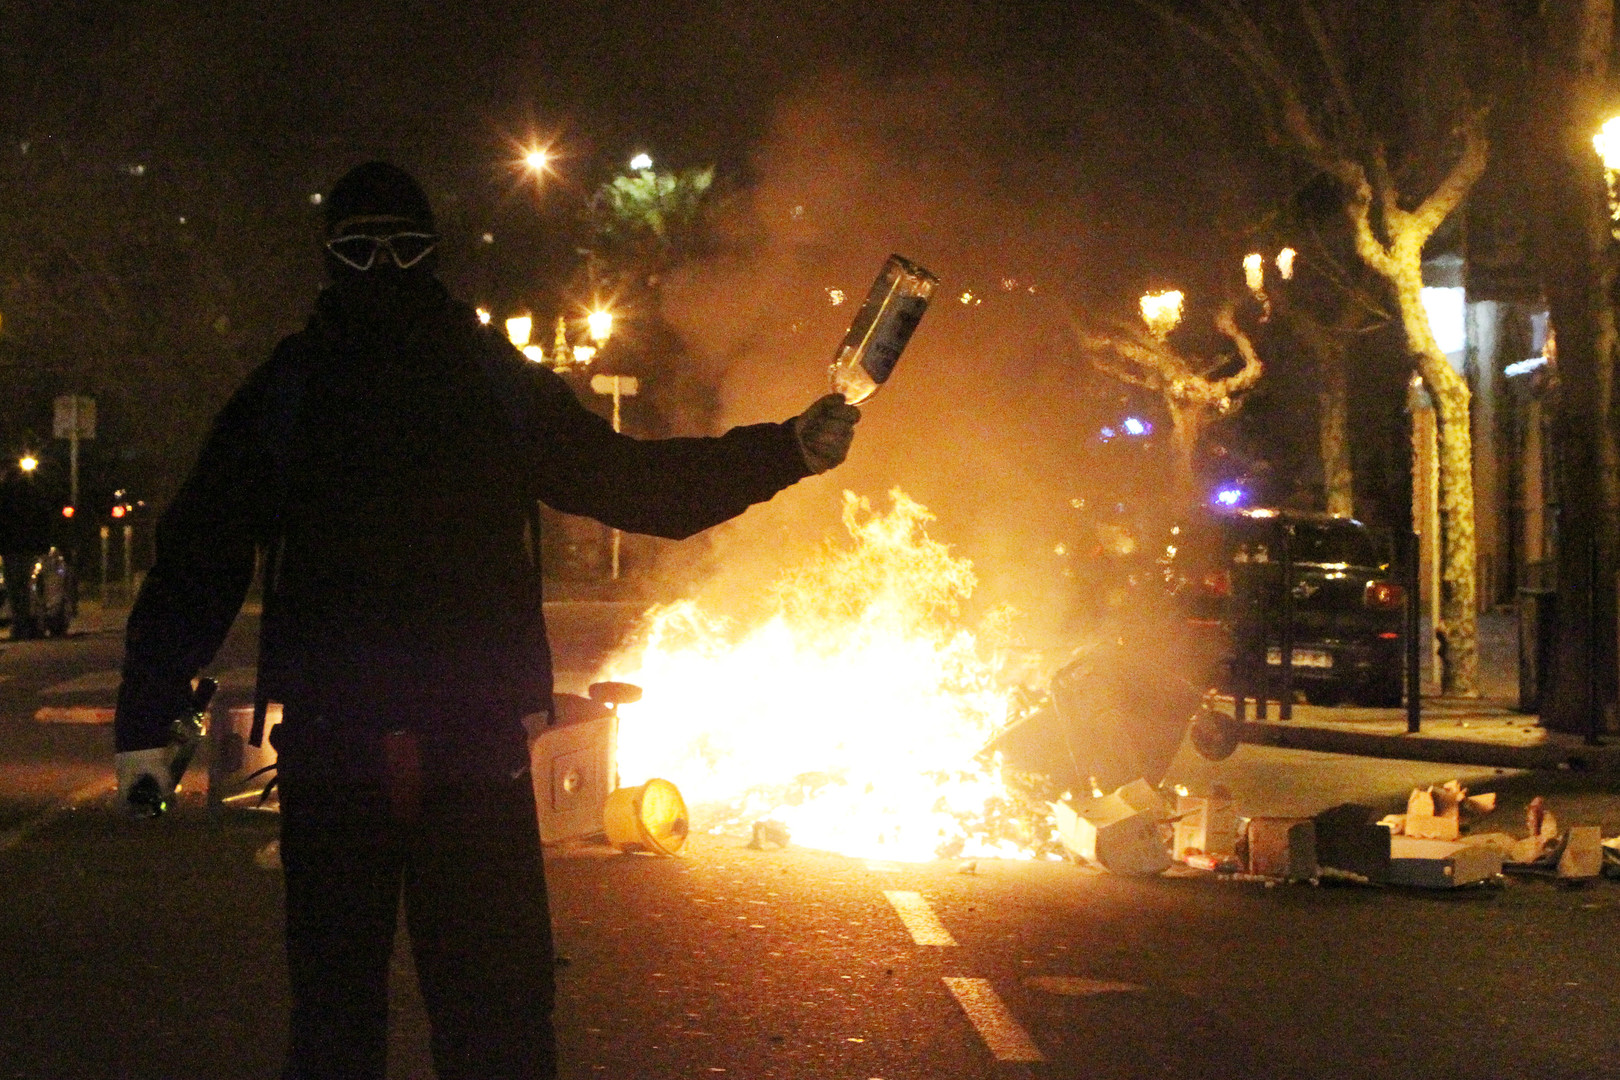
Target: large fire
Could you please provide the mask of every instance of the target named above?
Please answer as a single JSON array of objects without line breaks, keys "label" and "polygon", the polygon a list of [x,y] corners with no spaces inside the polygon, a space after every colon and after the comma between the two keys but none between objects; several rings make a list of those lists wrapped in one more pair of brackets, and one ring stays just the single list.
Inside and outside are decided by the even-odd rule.
[{"label": "large fire", "polygon": [[1044,838],[1045,823],[1030,825],[1012,811],[1018,800],[1003,784],[999,762],[982,752],[1007,715],[1008,694],[961,613],[976,583],[971,564],[926,535],[929,512],[896,488],[887,514],[846,491],[843,520],[852,543],[829,546],[815,562],[786,574],[772,587],[769,615],[742,627],[685,601],[649,611],[636,646],[612,661],[603,675],[643,686],[643,702],[621,708],[619,762],[622,783],[634,786],[655,775],[676,782],[704,825],[723,832],[770,820],[785,826],[795,844],[867,858],[913,862],[945,856],[1029,857]]}]

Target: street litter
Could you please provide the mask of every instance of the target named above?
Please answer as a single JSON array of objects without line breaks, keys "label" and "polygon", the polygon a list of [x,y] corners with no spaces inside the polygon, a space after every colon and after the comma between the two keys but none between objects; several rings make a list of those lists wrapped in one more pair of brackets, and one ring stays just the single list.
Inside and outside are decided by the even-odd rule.
[{"label": "street litter", "polygon": [[1314,824],[1310,818],[1286,817],[1255,817],[1248,820],[1239,853],[1246,861],[1246,871],[1253,875],[1278,878],[1288,881],[1308,881],[1317,878],[1318,872]]},{"label": "street litter", "polygon": [[1391,837],[1391,860],[1389,881],[1393,884],[1427,888],[1452,888],[1492,879],[1501,874],[1503,867],[1502,854],[1497,848],[1484,844],[1399,835]]},{"label": "street litter", "polygon": [[1173,813],[1160,793],[1139,779],[1106,795],[1051,803],[1060,840],[1080,864],[1123,874],[1217,875],[1227,881],[1338,883],[1450,889],[1493,881],[1505,873],[1526,873],[1577,881],[1603,876],[1620,877],[1620,837],[1605,842],[1597,825],[1562,828],[1542,797],[1533,798],[1526,812],[1527,837],[1501,832],[1468,834],[1468,822],[1497,808],[1496,793],[1471,794],[1456,780],[1411,791],[1406,812],[1377,819],[1373,808],[1350,803],[1330,807],[1313,816],[1241,815],[1231,793],[1217,786],[1208,796],[1195,796],[1179,786]]},{"label": "street litter", "polygon": [[1355,804],[1342,804],[1320,812],[1314,817],[1316,853],[1320,876],[1331,880],[1377,884],[1389,881],[1392,831],[1372,820],[1375,810]]},{"label": "street litter", "polygon": [[1409,796],[1405,815],[1388,815],[1382,821],[1394,834],[1433,839],[1456,840],[1461,834],[1466,819],[1488,813],[1495,808],[1496,793],[1471,794],[1455,779],[1442,785],[1414,789]]},{"label": "street litter", "polygon": [[1178,793],[1173,835],[1172,855],[1177,861],[1190,862],[1189,857],[1193,853],[1217,857],[1230,855],[1235,851],[1236,833],[1236,813],[1232,797],[1224,787],[1216,786],[1209,797],[1198,797]]},{"label": "street litter", "polygon": [[1073,807],[1066,800],[1051,803],[1061,841],[1075,856],[1116,873],[1129,874],[1157,874],[1169,868],[1171,860],[1160,828],[1172,818],[1164,800],[1145,780],[1137,779],[1109,794],[1086,800]]}]

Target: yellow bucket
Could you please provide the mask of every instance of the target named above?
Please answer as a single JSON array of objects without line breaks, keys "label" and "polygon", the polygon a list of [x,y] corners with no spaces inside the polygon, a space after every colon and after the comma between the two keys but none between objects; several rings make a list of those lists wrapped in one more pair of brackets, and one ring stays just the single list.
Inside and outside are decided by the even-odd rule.
[{"label": "yellow bucket", "polygon": [[681,794],[672,782],[655,778],[640,786],[619,788],[609,794],[604,804],[604,826],[609,842],[623,852],[644,851],[669,856],[675,855],[684,844],[689,830],[688,811]]}]

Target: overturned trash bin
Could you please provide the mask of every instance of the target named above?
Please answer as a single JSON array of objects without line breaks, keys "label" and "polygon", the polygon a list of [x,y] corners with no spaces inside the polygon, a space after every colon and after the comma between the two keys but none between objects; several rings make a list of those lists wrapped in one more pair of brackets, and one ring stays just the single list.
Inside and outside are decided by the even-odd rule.
[{"label": "overturned trash bin", "polygon": [[618,783],[617,766],[617,706],[640,700],[640,688],[627,683],[599,682],[590,686],[589,697],[562,693],[554,695],[552,711],[524,719],[530,726],[529,752],[532,778],[542,840],[546,845],[581,840],[601,835],[605,802]]},{"label": "overturned trash bin", "polygon": [[[1113,790],[1141,777],[1154,786],[1164,777],[1194,717],[1200,715],[1208,684],[1205,668],[1178,648],[1171,632],[1158,642],[1139,635],[1103,638],[1078,650],[1072,660],[1052,675],[1048,693],[1011,721],[989,749],[1001,751],[1006,762],[1017,769],[1050,777],[1059,787],[1082,793]],[[1236,731],[1229,733],[1235,749]]]},{"label": "overturned trash bin", "polygon": [[608,841],[622,852],[645,852],[668,856],[676,855],[684,844],[689,832],[689,817],[684,800],[674,784],[666,780],[655,778],[640,786],[617,789],[608,796],[603,811],[603,821]]}]

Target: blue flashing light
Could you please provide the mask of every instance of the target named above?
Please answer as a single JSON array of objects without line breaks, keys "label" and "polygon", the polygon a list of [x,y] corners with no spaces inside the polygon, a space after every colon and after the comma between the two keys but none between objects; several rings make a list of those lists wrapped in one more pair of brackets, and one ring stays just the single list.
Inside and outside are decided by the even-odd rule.
[{"label": "blue flashing light", "polygon": [[1123,430],[1127,435],[1139,437],[1152,433],[1152,425],[1148,422],[1135,417],[1126,417],[1122,424]]},{"label": "blue flashing light", "polygon": [[1224,507],[1235,507],[1245,498],[1242,490],[1238,488],[1222,488],[1215,493],[1213,501],[1217,504]]}]

